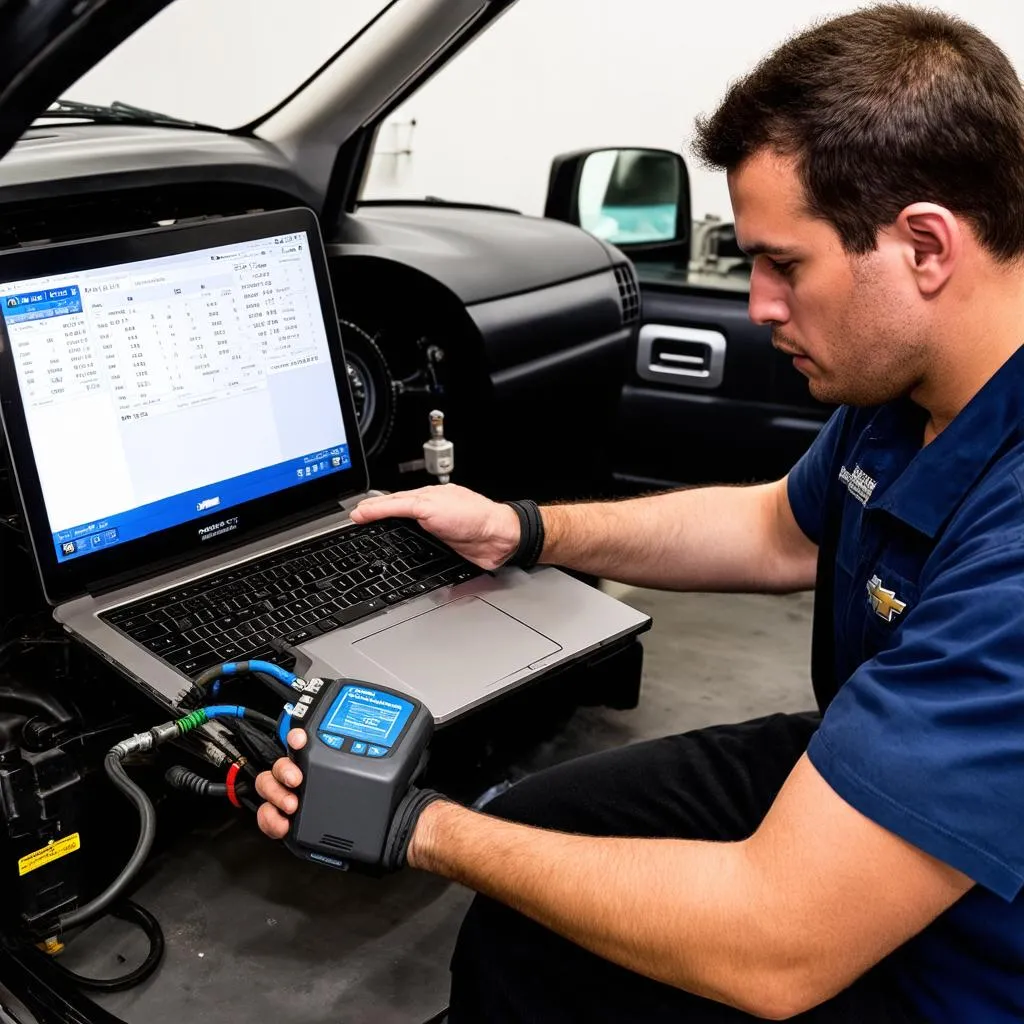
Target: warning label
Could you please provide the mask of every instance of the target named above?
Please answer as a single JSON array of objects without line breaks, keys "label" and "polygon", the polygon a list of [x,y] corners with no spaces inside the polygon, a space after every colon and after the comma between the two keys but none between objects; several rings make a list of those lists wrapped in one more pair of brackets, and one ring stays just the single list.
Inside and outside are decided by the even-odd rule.
[{"label": "warning label", "polygon": [[21,858],[18,863],[19,876],[23,876],[32,871],[80,849],[80,833],[75,833],[58,840],[52,841],[45,847]]}]

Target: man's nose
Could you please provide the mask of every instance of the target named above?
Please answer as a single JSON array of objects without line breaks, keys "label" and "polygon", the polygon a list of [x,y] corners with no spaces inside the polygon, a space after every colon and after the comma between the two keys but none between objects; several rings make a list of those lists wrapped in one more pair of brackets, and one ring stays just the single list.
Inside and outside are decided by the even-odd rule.
[{"label": "man's nose", "polygon": [[790,312],[784,294],[784,287],[756,260],[751,277],[748,310],[750,319],[757,324],[784,324],[789,320]]}]

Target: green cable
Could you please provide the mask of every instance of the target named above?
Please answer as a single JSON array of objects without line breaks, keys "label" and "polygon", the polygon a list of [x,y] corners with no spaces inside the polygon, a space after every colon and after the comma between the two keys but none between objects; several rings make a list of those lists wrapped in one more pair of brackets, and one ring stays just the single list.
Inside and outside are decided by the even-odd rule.
[{"label": "green cable", "polygon": [[207,717],[206,710],[201,708],[194,711],[185,717],[177,720],[176,724],[180,733],[183,735],[207,723]]}]

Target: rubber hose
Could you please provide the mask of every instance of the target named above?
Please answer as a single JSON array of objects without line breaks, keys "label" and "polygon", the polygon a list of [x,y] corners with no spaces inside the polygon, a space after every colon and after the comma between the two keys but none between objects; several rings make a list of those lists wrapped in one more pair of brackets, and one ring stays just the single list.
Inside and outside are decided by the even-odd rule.
[{"label": "rubber hose", "polygon": [[59,724],[69,724],[74,718],[67,711],[58,701],[49,695],[32,692],[22,689],[9,686],[0,686],[0,702],[7,700],[45,712],[52,719]]},{"label": "rubber hose", "polygon": [[113,902],[119,898],[141,868],[147,858],[155,838],[156,828],[156,815],[152,804],[145,792],[128,777],[116,751],[110,751],[105,758],[104,767],[109,778],[136,807],[141,819],[140,835],[135,849],[127,865],[107,889],[88,904],[57,919],[61,929],[68,929],[91,920],[105,911]]},{"label": "rubber hose", "polygon": [[199,796],[226,797],[228,785],[211,781],[196,773],[187,769],[180,765],[174,765],[165,774],[166,781],[175,788],[185,790]]},{"label": "rubber hose", "polygon": [[259,672],[251,673],[261,682],[272,690],[278,698],[286,702],[293,703],[301,694],[281,681],[265,673]]},{"label": "rubber hose", "polygon": [[112,992],[123,991],[139,984],[153,974],[163,958],[165,950],[165,939],[158,921],[149,911],[130,900],[126,899],[109,911],[110,915],[136,925],[146,934],[150,944],[149,952],[140,966],[121,976],[108,979],[95,979],[78,974],[55,960],[53,966],[76,985],[86,990]]},{"label": "rubber hose", "polygon": [[[276,735],[277,725],[276,720],[269,716],[260,712],[247,708],[245,716],[243,720],[256,725],[261,726],[272,734]],[[289,696],[289,703],[296,695],[294,690]]]}]

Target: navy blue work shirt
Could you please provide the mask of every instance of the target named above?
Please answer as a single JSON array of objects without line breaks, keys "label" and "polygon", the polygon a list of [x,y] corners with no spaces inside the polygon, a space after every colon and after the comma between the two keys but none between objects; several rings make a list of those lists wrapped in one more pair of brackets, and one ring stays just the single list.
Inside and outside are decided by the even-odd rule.
[{"label": "navy blue work shirt", "polygon": [[820,544],[826,504],[841,508],[835,579],[836,678],[842,683],[808,749],[809,759],[834,791],[866,817],[970,877],[977,885],[888,961],[917,1011],[933,1024],[999,1024],[1024,1021],[1024,654],[1024,351],[1021,347],[936,439],[922,448],[926,414],[907,399],[870,409],[840,408],[790,474],[787,491],[796,520],[808,537]]}]

